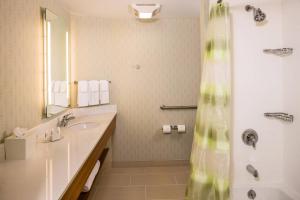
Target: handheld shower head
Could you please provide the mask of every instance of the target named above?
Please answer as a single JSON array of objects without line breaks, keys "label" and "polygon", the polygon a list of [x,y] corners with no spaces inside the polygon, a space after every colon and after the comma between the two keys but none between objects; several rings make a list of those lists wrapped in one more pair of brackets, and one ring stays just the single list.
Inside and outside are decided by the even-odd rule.
[{"label": "handheld shower head", "polygon": [[245,10],[246,8],[246,11],[250,12],[251,10],[253,11],[254,21],[257,22],[263,22],[266,18],[266,14],[259,8],[255,8],[255,7],[250,5],[246,5]]}]

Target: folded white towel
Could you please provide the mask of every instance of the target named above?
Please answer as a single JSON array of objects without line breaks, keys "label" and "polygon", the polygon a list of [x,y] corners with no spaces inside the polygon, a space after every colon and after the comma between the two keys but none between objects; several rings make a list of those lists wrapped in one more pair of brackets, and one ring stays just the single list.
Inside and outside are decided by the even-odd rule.
[{"label": "folded white towel", "polygon": [[54,93],[56,93],[60,92],[61,81],[54,81],[54,90],[53,88]]},{"label": "folded white towel", "polygon": [[67,88],[68,86],[67,81],[61,81],[60,84],[60,93],[66,93],[67,92]]},{"label": "folded white towel", "polygon": [[87,94],[88,90],[88,81],[84,80],[80,81],[78,83],[78,92],[86,92]]},{"label": "folded white towel", "polygon": [[95,105],[99,105],[100,103],[100,82],[96,80],[91,80],[93,81],[89,81],[89,105],[91,106]]},{"label": "folded white towel", "polygon": [[53,104],[59,106],[64,107],[68,107],[68,101],[67,92],[63,92],[65,93],[55,93],[55,98],[54,96],[55,103]]},{"label": "folded white towel", "polygon": [[109,91],[109,81],[105,80],[100,80],[100,91]]},{"label": "folded white towel", "polygon": [[83,192],[89,192],[90,190],[96,175],[97,175],[98,172],[100,168],[100,161],[98,160],[95,165],[88,179],[83,188]]},{"label": "folded white towel", "polygon": [[53,105],[64,107],[68,107],[69,102],[68,104],[67,86],[67,82],[65,81],[54,81],[54,92],[52,94],[51,100]]},{"label": "folded white towel", "polygon": [[100,80],[100,104],[109,104],[110,102],[109,86],[109,81],[105,80]]},{"label": "folded white towel", "polygon": [[77,101],[78,107],[85,107],[89,105],[89,95],[88,90],[89,92],[88,85],[88,81],[79,81],[78,84],[78,90]]},{"label": "folded white towel", "polygon": [[55,94],[54,90],[55,86],[55,81],[52,81],[51,84],[52,89],[51,90],[51,102],[47,102],[51,105],[54,105],[55,103]]},{"label": "folded white towel", "polygon": [[109,104],[110,102],[109,91],[100,91],[100,104]]},{"label": "folded white towel", "polygon": [[88,82],[89,86],[89,91],[96,92],[100,91],[100,82],[97,80],[92,80]]},{"label": "folded white towel", "polygon": [[50,85],[51,83],[51,90],[54,94],[55,82],[55,81],[51,81]]}]

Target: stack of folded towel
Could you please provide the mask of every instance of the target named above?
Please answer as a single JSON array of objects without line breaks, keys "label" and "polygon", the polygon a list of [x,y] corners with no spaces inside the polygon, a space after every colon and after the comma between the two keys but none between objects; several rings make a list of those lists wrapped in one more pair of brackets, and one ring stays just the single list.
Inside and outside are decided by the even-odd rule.
[{"label": "stack of folded towel", "polygon": [[67,81],[53,81],[52,84],[51,104],[63,107],[68,107],[68,100],[67,89],[68,85]]},{"label": "stack of folded towel", "polygon": [[82,80],[78,82],[78,92],[77,101],[78,107],[84,107],[97,105],[102,104],[109,104],[109,81],[105,80],[99,80],[101,81],[96,80],[92,80],[88,81],[86,80]]}]

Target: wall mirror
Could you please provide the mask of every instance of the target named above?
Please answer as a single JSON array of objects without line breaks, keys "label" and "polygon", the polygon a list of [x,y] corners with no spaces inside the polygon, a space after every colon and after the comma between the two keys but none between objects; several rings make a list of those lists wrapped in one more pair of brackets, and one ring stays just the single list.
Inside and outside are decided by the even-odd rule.
[{"label": "wall mirror", "polygon": [[69,29],[67,21],[62,17],[59,16],[47,9],[43,9],[43,19],[44,41],[44,103],[44,117],[51,117],[56,115],[62,112],[67,109],[70,105],[70,85],[69,48]]}]

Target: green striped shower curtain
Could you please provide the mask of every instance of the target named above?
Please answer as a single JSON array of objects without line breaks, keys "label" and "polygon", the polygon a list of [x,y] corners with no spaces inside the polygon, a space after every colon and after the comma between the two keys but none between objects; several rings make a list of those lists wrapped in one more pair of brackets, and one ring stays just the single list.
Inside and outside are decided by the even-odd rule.
[{"label": "green striped shower curtain", "polygon": [[227,4],[223,3],[219,3],[212,6],[209,16],[207,27],[207,31],[205,35],[206,40],[202,66],[202,75],[200,91],[200,101],[199,99],[194,138],[190,162],[191,166],[190,177],[185,196],[185,200],[229,200],[230,186],[229,177],[230,179],[230,105],[231,91],[230,38],[230,23],[229,8]]}]

